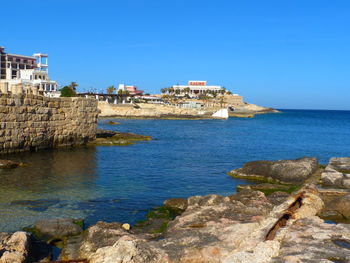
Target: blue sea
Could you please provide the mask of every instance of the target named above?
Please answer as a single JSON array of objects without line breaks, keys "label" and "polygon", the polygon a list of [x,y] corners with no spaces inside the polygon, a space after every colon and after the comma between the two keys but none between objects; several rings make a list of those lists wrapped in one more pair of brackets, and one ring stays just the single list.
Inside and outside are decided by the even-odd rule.
[{"label": "blue sea", "polygon": [[[27,166],[11,170],[0,170],[0,231],[13,231],[32,224],[38,219],[60,217],[84,218],[87,225],[93,224],[100,220],[110,222],[115,221],[133,223],[143,219],[147,210],[162,204],[165,199],[176,197],[187,197],[195,195],[217,194],[228,195],[234,193],[237,185],[248,183],[243,180],[234,179],[227,175],[228,171],[242,166],[245,162],[256,160],[292,159],[307,156],[317,157],[321,163],[327,163],[330,158],[336,156],[350,156],[350,111],[282,110],[283,113],[258,115],[254,118],[231,118],[227,120],[150,120],[103,119],[99,121],[99,128],[128,132],[132,132],[152,136],[153,140],[122,147],[81,147],[73,149],[48,150],[0,157],[25,162]],[[108,120],[119,121],[121,125],[107,125]]]}]

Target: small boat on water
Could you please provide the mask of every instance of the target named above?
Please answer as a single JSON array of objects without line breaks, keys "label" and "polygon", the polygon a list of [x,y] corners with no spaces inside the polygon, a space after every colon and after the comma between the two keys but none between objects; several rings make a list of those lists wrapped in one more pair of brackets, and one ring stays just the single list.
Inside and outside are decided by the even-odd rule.
[{"label": "small boat on water", "polygon": [[213,117],[223,119],[228,119],[229,117],[228,110],[227,108],[225,109],[221,109],[216,112],[211,116]]}]

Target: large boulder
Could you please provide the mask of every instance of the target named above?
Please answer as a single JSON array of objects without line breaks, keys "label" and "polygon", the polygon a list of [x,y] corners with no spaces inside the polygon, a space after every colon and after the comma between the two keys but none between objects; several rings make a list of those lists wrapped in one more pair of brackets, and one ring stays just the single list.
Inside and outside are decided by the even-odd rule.
[{"label": "large boulder", "polygon": [[342,158],[331,158],[329,162],[321,176],[322,181],[324,185],[332,187],[343,188],[349,188],[350,190],[350,157],[344,157]]},{"label": "large boulder", "polygon": [[247,179],[259,180],[282,183],[299,185],[303,183],[316,172],[319,166],[318,160],[315,158],[305,157],[300,159],[292,160],[266,161],[254,161],[246,163],[243,168],[232,170],[229,174],[236,177]]}]

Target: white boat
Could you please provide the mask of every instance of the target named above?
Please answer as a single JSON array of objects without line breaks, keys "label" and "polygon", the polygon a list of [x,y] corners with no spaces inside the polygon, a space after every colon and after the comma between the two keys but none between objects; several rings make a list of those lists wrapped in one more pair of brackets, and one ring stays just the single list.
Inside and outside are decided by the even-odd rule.
[{"label": "white boat", "polygon": [[228,119],[229,117],[228,110],[227,108],[225,109],[221,109],[216,112],[212,115],[212,117],[224,119]]}]

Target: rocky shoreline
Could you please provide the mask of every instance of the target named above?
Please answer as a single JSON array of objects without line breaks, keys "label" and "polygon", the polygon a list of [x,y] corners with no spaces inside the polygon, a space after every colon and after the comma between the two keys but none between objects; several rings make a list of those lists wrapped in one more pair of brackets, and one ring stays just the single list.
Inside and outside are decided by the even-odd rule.
[{"label": "rocky shoreline", "polygon": [[[109,104],[105,102],[99,102],[98,106],[100,111],[99,118],[106,118],[135,119],[188,119],[192,120],[203,119],[216,119],[211,115],[223,107],[205,107],[201,109],[183,108],[177,106],[141,103],[139,104],[125,104],[119,105]],[[267,108],[251,104],[244,104],[234,110],[229,112],[229,117],[240,117],[244,118],[249,117],[253,117],[257,114],[275,113],[280,112],[271,108]]]},{"label": "rocky shoreline", "polygon": [[187,199],[170,199],[165,201],[163,206],[156,208],[149,212],[145,221],[133,226],[123,223],[108,223],[100,222],[83,230],[83,220],[62,219],[46,220],[37,223],[25,232],[7,233],[0,233],[0,262],[45,262],[50,260],[49,245],[59,244],[62,248],[61,260],[83,259],[87,262],[94,263],[189,262],[195,263],[204,262],[276,262],[350,262],[350,189],[348,182],[350,171],[350,158],[332,158],[326,168],[319,164],[316,158],[305,157],[295,160],[265,161],[249,162],[239,169],[229,172],[231,176],[253,180],[251,185],[237,186],[237,193],[229,196],[212,195],[191,197]]}]

